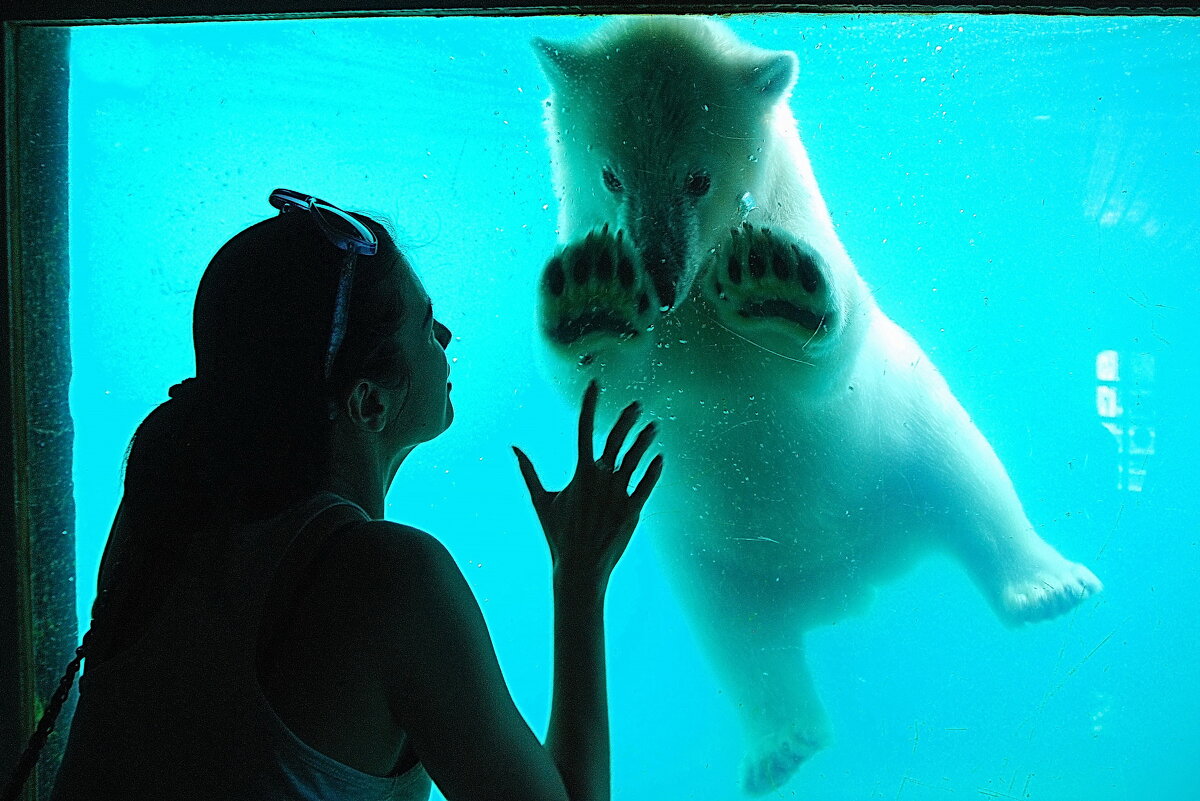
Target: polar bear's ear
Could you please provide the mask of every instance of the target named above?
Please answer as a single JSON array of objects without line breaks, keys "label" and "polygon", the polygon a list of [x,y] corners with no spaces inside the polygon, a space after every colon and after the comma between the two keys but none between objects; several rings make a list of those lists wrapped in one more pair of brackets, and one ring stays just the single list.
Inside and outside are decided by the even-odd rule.
[{"label": "polar bear's ear", "polygon": [[540,64],[552,87],[559,87],[574,84],[574,78],[580,71],[579,59],[571,47],[546,40],[536,36],[531,42]]},{"label": "polar bear's ear", "polygon": [[798,72],[798,59],[792,51],[775,51],[751,64],[746,75],[746,85],[750,92],[760,96],[769,103],[773,104],[787,97],[794,85]]}]

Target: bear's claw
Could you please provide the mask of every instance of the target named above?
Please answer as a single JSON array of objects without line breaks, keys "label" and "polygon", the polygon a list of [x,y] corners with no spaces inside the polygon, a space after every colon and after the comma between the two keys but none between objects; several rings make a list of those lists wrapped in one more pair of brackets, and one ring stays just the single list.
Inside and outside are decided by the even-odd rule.
[{"label": "bear's claw", "polygon": [[824,273],[825,268],[822,257],[807,245],[789,235],[745,223],[740,227],[730,229],[730,240],[718,253],[709,276],[708,295],[730,326],[751,333],[765,329],[793,340],[802,350],[835,330],[836,311]]},{"label": "bear's claw", "polygon": [[654,311],[658,306],[656,290],[649,275],[643,270],[636,252],[620,230],[613,237],[606,223],[601,230],[589,232],[582,240],[570,243],[548,261],[540,283],[543,291],[541,322],[543,330],[551,340],[561,345],[573,345],[588,337],[624,339],[636,337],[654,324]]}]

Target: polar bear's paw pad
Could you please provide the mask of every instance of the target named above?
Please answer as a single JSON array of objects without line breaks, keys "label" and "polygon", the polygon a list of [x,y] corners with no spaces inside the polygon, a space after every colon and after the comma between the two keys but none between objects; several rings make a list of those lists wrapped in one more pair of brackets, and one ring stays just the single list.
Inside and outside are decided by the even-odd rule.
[{"label": "polar bear's paw pad", "polygon": [[543,328],[551,339],[561,344],[571,344],[591,335],[620,339],[635,337],[653,325],[657,310],[657,295],[652,281],[641,266],[636,253],[620,231],[613,237],[606,224],[602,230],[589,233],[584,239],[569,244],[548,262],[543,273],[541,287],[543,294]]},{"label": "polar bear's paw pad", "polygon": [[710,293],[718,307],[737,324],[751,329],[766,327],[799,338],[804,344],[833,330],[835,312],[824,274],[825,267],[820,255],[802,242],[788,235],[745,224],[740,228],[731,229],[729,243],[719,253],[711,274]]},{"label": "polar bear's paw pad", "polygon": [[828,738],[821,733],[792,729],[780,735],[760,741],[758,747],[748,753],[743,763],[742,782],[744,790],[750,795],[763,795],[779,789],[787,782],[803,762],[825,746]]},{"label": "polar bear's paw pad", "polygon": [[1027,574],[1011,580],[1002,590],[1001,600],[1004,616],[1013,624],[1053,619],[1069,611],[1087,598],[1100,592],[1103,584],[1086,566],[1060,558],[1058,560],[1033,566]]}]

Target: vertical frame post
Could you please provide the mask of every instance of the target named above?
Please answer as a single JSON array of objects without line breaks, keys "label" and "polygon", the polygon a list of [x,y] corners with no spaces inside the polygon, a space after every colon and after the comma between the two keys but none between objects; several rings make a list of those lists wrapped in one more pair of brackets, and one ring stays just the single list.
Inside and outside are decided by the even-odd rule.
[{"label": "vertical frame post", "polygon": [[[0,324],[4,333],[0,394],[5,407],[0,415],[0,487],[5,494],[0,510],[0,655],[0,772],[5,780],[77,644],[72,461],[73,426],[67,401],[71,372],[69,325],[68,137],[69,37],[68,29],[7,24],[4,31],[4,133],[7,144],[3,168],[5,248]],[[48,797],[63,744],[63,735],[72,710],[70,702],[43,752],[42,766],[30,780],[27,798]]]}]

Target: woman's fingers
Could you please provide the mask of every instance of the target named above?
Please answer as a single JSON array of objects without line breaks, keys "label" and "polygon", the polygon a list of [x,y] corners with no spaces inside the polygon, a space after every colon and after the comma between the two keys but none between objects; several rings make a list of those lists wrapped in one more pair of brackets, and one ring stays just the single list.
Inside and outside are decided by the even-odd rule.
[{"label": "woman's fingers", "polygon": [[643,428],[636,439],[623,458],[619,473],[623,479],[623,486],[627,486],[641,459],[657,434],[658,427],[656,422],[652,422]]},{"label": "woman's fingers", "polygon": [[517,457],[520,471],[524,479],[536,508],[540,510],[539,506],[542,498],[546,492],[529,457],[513,444],[512,449]]},{"label": "woman's fingers", "polygon": [[593,462],[593,444],[594,420],[599,388],[596,380],[592,379],[585,390],[579,419],[578,440],[579,465],[589,464]]},{"label": "woman's fingers", "polygon": [[[616,469],[618,455],[641,411],[641,404],[635,400],[623,409],[607,438],[600,462],[613,470],[612,476],[617,479],[622,495],[632,500],[635,515],[639,512],[661,476],[663,465],[662,454],[654,457],[631,497],[626,495],[632,476],[658,432],[657,422],[652,422],[642,429],[622,460],[620,468]],[[593,442],[595,416],[599,391],[598,381],[591,379],[585,391],[579,421],[578,441],[579,461],[576,479],[582,478],[578,468],[595,465]],[[532,495],[535,486],[540,493],[545,494],[528,458],[514,447],[521,464],[521,468]],[[595,491],[601,488],[597,486],[585,494],[586,500],[597,501]]]},{"label": "woman's fingers", "polygon": [[663,467],[663,454],[658,454],[653,459],[631,497],[634,503],[636,513],[640,512],[651,492],[661,476]]},{"label": "woman's fingers", "polygon": [[600,460],[611,468],[615,468],[618,454],[628,434],[640,413],[640,404],[636,400],[625,408],[614,425],[607,439],[605,447]]}]

